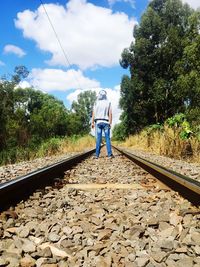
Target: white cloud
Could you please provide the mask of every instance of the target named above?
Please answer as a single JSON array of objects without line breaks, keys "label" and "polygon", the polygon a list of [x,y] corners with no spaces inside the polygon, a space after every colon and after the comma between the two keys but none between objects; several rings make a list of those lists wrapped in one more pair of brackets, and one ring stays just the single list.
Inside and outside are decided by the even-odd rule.
[{"label": "white cloud", "polygon": [[21,87],[19,88],[25,89],[26,88],[30,88],[31,86],[31,84],[27,81],[21,81],[16,88]]},{"label": "white cloud", "polygon": [[92,88],[100,86],[99,82],[93,79],[90,79],[84,76],[82,72],[79,70],[77,71],[72,69],[67,71],[65,71],[58,69],[32,69],[32,70],[29,75],[27,81],[35,88],[37,88],[43,91],[48,92],[55,90],[62,91],[66,91],[70,89],[77,88],[80,83],[81,87],[82,88]]},{"label": "white cloud", "polygon": [[[69,60],[70,64],[74,64],[80,67],[81,69],[92,68],[99,66],[109,67],[118,64],[121,53],[124,48],[129,46],[133,38],[132,33],[134,25],[137,23],[135,19],[129,19],[125,13],[113,13],[111,9],[97,6],[84,0],[71,0],[67,2],[66,7],[56,4],[45,4],[44,6],[48,13],[50,19],[58,36],[64,50]],[[34,12],[28,10],[18,13],[15,22],[17,28],[22,29],[24,37],[34,40],[40,49],[51,53],[52,57],[48,63],[52,65],[62,65],[66,67],[67,63],[65,58],[52,29],[42,6],[41,6]]]},{"label": "white cloud", "polygon": [[192,8],[197,9],[199,6],[200,8],[200,4],[199,0],[182,0],[184,4],[185,3],[188,3]]},{"label": "white cloud", "polygon": [[122,2],[129,3],[133,9],[134,7],[135,9],[135,0],[108,0],[108,2],[111,7],[117,2]]},{"label": "white cloud", "polygon": [[[120,121],[119,119],[122,111],[119,107],[120,91],[120,86],[116,86],[114,89],[108,88],[101,88],[91,89],[91,91],[95,91],[97,94],[98,96],[98,92],[103,89],[106,90],[108,99],[111,103],[112,109],[113,119],[112,128],[113,128],[115,124],[119,123]],[[85,90],[80,90],[78,89],[71,93],[66,97],[69,102],[72,103],[73,101],[77,101],[77,96],[82,92],[87,91]]]},{"label": "white cloud", "polygon": [[4,66],[6,64],[4,62],[0,60],[0,66]]},{"label": "white cloud", "polygon": [[7,53],[12,53],[18,56],[18,57],[22,57],[27,54],[19,47],[14,45],[9,44],[5,46],[4,49],[4,53],[9,54]]}]

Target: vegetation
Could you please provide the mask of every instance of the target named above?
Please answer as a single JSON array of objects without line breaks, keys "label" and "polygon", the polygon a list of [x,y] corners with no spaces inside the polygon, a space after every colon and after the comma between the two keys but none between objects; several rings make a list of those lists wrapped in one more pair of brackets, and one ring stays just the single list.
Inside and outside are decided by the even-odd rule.
[{"label": "vegetation", "polygon": [[[180,0],[151,0],[139,23],[133,30],[133,40],[129,48],[125,48],[121,56],[120,63],[122,67],[129,69],[130,75],[123,76],[121,82],[121,91],[120,106],[123,111],[121,117],[121,122],[113,128],[113,140],[126,140],[126,144],[133,145],[136,139],[136,144],[144,144],[151,150],[153,146],[162,154],[173,156],[189,155],[198,156],[200,148],[200,10],[195,11]],[[59,152],[65,144],[71,145],[75,139],[78,144],[77,136],[82,136],[90,133],[90,122],[92,107],[96,99],[96,94],[90,91],[82,92],[72,104],[71,110],[67,109],[62,102],[52,96],[30,88],[22,89],[17,87],[21,79],[25,78],[29,74],[25,66],[17,66],[10,81],[5,78],[0,79],[0,164],[8,162],[14,162],[21,159],[27,159],[33,156],[41,156]],[[134,134],[134,137],[125,138]]]},{"label": "vegetation", "polygon": [[21,79],[25,78],[28,74],[27,69],[23,66],[17,66],[11,80],[2,79],[0,83],[0,164],[4,164],[8,162],[14,163],[17,160],[28,159],[34,155],[38,151],[49,151],[49,153],[56,152],[59,146],[60,138],[85,135],[90,133],[90,121],[91,109],[96,99],[96,93],[90,91],[86,91],[78,96],[78,101],[73,103],[71,110],[66,109],[62,101],[60,101],[53,96],[33,89],[34,88],[18,88],[17,86]]},{"label": "vegetation", "polygon": [[72,111],[76,114],[78,121],[82,122],[81,123],[81,128],[84,134],[85,133],[89,133],[91,128],[90,125],[90,120],[92,116],[92,109],[96,100],[96,92],[90,91],[86,91],[84,92],[79,94],[78,97],[77,102],[73,101],[72,106]]},{"label": "vegetation", "polygon": [[[183,4],[181,0],[153,0],[149,4],[147,9],[143,15],[140,24],[135,27],[133,35],[134,39],[129,48],[124,49],[121,58],[120,63],[123,68],[129,68],[130,72],[130,76],[123,76],[121,83],[121,94],[120,105],[123,111],[121,118],[121,124],[114,129],[113,137],[120,139],[126,137],[131,134],[135,134],[142,130],[146,126],[159,123],[163,124],[164,121],[178,113],[184,113],[192,128],[199,127],[200,121],[200,36],[199,32],[200,26],[200,12],[192,10],[187,4]],[[123,132],[122,136],[119,129]]]},{"label": "vegetation", "polygon": [[120,106],[123,110],[120,124],[116,125],[113,131],[113,140],[121,141],[125,140],[124,145],[138,147],[173,157],[190,156],[200,161],[200,53],[200,11],[195,11],[186,4],[179,0],[152,0],[149,4],[141,19],[140,24],[135,27],[133,33],[134,39],[129,48],[125,48],[122,53],[120,63],[122,67],[130,69],[130,76],[123,76],[121,82],[121,91]]},{"label": "vegetation", "polygon": [[133,147],[136,149],[141,149],[158,154],[167,156],[175,158],[184,158],[191,161],[200,163],[200,134],[198,128],[195,132],[191,130],[191,125],[187,120],[184,114],[177,114],[172,117],[168,118],[163,124],[157,124],[151,125],[143,129],[140,133],[130,136],[123,141],[120,145],[127,147]]}]

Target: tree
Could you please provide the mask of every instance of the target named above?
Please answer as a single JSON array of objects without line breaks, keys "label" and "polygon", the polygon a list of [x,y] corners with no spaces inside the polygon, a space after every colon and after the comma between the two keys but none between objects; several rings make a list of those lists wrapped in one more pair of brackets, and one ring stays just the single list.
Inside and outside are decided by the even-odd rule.
[{"label": "tree", "polygon": [[1,150],[6,147],[7,139],[8,135],[7,126],[8,120],[13,117],[13,113],[14,109],[13,100],[14,89],[12,83],[11,83],[7,81],[3,80],[0,83],[0,150]]},{"label": "tree", "polygon": [[119,123],[115,125],[112,132],[112,140],[117,141],[121,141],[125,140],[126,136],[125,129],[124,125],[121,123]]},{"label": "tree", "polygon": [[164,121],[168,117],[173,115],[174,113],[183,111],[185,107],[185,103],[176,84],[179,75],[175,70],[177,62],[183,57],[185,46],[185,39],[188,28],[190,15],[194,12],[187,5],[183,5],[180,0],[152,0],[142,17],[140,24],[134,28],[134,34],[135,42],[132,42],[129,48],[124,49],[120,62],[121,66],[130,69],[130,79],[122,77],[121,86],[121,106],[123,110],[122,119],[127,134],[133,133],[146,125]]},{"label": "tree", "polygon": [[73,101],[71,109],[76,115],[75,118],[81,122],[77,124],[80,125],[79,133],[85,134],[90,132],[90,123],[92,112],[93,107],[96,100],[96,92],[94,92],[89,90],[84,92],[83,92],[78,95],[77,101]]},{"label": "tree", "polygon": [[29,72],[25,66],[21,65],[22,66],[16,66],[14,70],[14,74],[15,73],[12,77],[12,81],[16,84],[18,84],[20,81],[28,76]]},{"label": "tree", "polygon": [[194,124],[199,125],[200,121],[200,36],[199,32],[200,26],[200,12],[196,11],[190,16],[189,20],[189,24],[187,32],[186,31],[185,45],[183,53],[183,57],[176,63],[175,70],[178,75],[179,75],[177,81],[176,85],[180,92],[183,100],[185,103],[187,116],[190,122]]}]

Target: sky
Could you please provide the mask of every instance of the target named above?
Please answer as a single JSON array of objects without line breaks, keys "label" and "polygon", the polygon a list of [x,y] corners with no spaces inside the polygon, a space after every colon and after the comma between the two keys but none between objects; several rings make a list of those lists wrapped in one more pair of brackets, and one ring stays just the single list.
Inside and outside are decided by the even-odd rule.
[{"label": "sky", "polygon": [[[31,86],[44,92],[54,95],[57,99],[62,100],[67,108],[70,109],[72,101],[76,101],[78,94],[87,90],[92,90],[98,92],[102,89],[107,91],[108,99],[111,101],[113,114],[113,125],[119,122],[121,111],[119,107],[120,89],[120,83],[123,75],[129,75],[129,72],[121,67],[119,62],[123,49],[129,47],[133,39],[133,27],[140,22],[141,15],[143,14],[150,0],[67,0],[1,0],[0,5],[1,14],[0,21],[0,77],[5,74],[9,80],[16,66],[22,65],[26,66],[30,73],[26,80],[22,81],[20,85],[23,88]],[[187,3],[195,9],[200,6],[199,0],[181,0]]]}]

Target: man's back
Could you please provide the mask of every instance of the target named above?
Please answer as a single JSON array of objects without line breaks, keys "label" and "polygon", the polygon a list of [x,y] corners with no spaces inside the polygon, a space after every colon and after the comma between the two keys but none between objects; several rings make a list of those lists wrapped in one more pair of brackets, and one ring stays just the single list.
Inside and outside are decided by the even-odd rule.
[{"label": "man's back", "polygon": [[109,121],[109,117],[110,107],[111,109],[110,102],[106,99],[102,99],[104,100],[98,100],[95,105],[94,108],[94,119],[95,121],[102,120]]}]

